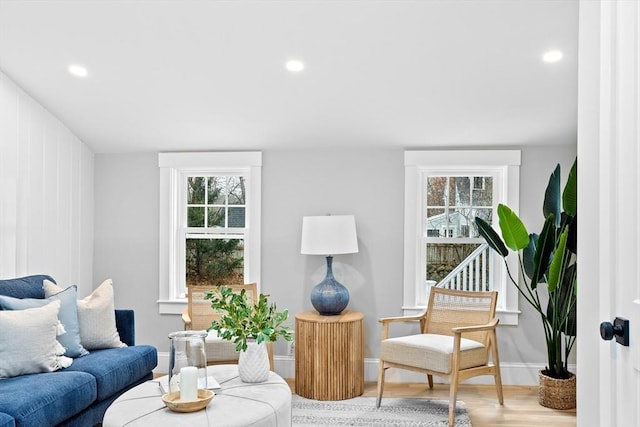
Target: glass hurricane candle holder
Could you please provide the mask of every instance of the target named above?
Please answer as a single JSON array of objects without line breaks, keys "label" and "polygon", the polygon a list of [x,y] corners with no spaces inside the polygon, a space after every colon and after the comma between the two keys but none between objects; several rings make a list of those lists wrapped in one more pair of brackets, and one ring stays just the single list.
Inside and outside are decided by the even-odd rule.
[{"label": "glass hurricane candle holder", "polygon": [[205,349],[205,339],[208,334],[204,331],[180,331],[169,334],[170,344],[169,367],[169,393],[180,392],[180,400],[187,401],[197,399],[197,389],[207,389],[207,361]]}]

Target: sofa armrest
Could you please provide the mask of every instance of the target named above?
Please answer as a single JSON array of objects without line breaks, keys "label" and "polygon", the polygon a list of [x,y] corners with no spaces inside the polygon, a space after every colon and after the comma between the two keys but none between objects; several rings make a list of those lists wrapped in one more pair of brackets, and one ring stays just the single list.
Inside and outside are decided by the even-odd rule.
[{"label": "sofa armrest", "polygon": [[129,309],[115,309],[116,323],[116,327],[118,331],[121,341],[129,346],[135,346],[135,326],[134,311]]}]

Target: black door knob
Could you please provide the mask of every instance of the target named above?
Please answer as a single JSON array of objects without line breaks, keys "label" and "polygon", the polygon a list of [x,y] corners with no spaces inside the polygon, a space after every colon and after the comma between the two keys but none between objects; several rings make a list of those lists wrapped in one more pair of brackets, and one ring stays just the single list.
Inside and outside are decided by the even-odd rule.
[{"label": "black door knob", "polygon": [[624,346],[629,346],[629,320],[623,318],[617,317],[612,324],[611,322],[602,322],[600,325],[600,334],[603,340],[612,340],[615,336],[616,342]]},{"label": "black door knob", "polygon": [[600,325],[600,334],[603,340],[608,340],[606,341],[612,340],[615,334],[617,328],[617,332],[620,333],[622,328],[620,327],[616,327],[614,328],[613,324],[610,322],[602,322]]}]

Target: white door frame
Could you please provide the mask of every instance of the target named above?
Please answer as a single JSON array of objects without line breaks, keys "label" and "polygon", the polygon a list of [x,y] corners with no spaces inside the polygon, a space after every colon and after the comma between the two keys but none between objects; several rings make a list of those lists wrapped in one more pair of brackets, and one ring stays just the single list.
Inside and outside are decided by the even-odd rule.
[{"label": "white door frame", "polygon": [[[577,426],[640,426],[639,404],[638,340],[640,327],[640,306],[632,302],[640,296],[640,229],[639,225],[640,199],[638,192],[640,185],[639,163],[640,95],[640,29],[640,6],[636,0],[580,0],[580,32],[578,138],[578,283],[578,330],[577,351],[578,397]],[[599,334],[600,321],[612,321],[617,315],[631,319],[631,346],[625,347],[601,340]]]}]

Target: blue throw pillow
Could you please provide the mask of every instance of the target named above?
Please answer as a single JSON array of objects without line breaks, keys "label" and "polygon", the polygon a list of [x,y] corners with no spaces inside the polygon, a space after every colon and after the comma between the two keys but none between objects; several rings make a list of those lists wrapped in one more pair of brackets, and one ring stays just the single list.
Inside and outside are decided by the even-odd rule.
[{"label": "blue throw pillow", "polygon": [[0,295],[0,308],[7,310],[24,310],[24,309],[41,307],[48,304],[53,301],[59,300],[61,305],[58,314],[58,319],[63,326],[66,332],[56,338],[65,349],[65,356],[74,358],[88,354],[88,351],[81,345],[77,309],[77,286],[70,286],[63,291],[56,294],[45,299],[35,299],[27,298],[21,299]]},{"label": "blue throw pillow", "polygon": [[55,283],[54,279],[47,275],[33,275],[24,277],[9,279],[4,279],[0,280],[0,295],[10,296],[16,298],[45,298],[45,294],[43,290],[43,281],[48,280]]}]

